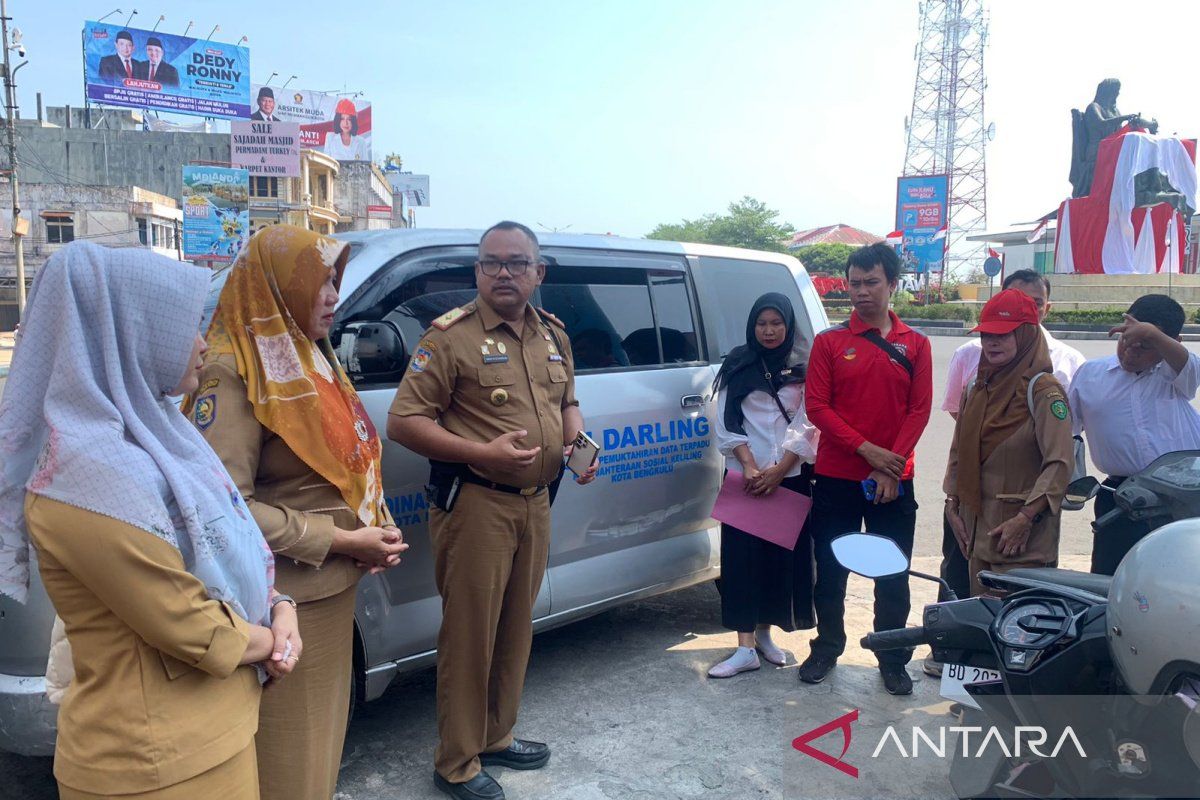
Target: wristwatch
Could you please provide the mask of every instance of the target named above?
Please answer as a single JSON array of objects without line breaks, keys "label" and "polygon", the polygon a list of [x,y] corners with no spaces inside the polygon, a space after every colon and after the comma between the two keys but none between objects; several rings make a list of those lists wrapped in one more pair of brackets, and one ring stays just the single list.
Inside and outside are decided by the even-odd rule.
[{"label": "wristwatch", "polygon": [[285,602],[291,605],[294,609],[298,610],[298,606],[295,600],[291,596],[281,593],[280,593],[270,600],[270,608],[273,616],[274,608],[280,603]]}]

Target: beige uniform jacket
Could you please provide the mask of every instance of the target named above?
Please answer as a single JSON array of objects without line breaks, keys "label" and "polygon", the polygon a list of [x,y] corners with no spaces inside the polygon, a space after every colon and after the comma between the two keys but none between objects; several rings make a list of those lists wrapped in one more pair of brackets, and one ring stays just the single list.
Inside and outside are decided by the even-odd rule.
[{"label": "beige uniform jacket", "polygon": [[[1046,375],[1035,384],[1034,410],[1028,421],[997,447],[981,467],[981,511],[976,515],[964,504],[960,504],[960,513],[973,540],[969,555],[990,563],[1039,561],[1047,563],[1057,561],[1061,505],[1074,465],[1072,426],[1064,391],[1054,376]],[[986,534],[1044,495],[1050,504],[1042,519],[1033,525],[1024,553],[1016,557],[1002,556],[996,548],[1000,537]],[[943,489],[949,495],[957,495],[958,427],[956,423]],[[965,393],[960,405],[960,418],[967,399]]]},{"label": "beige uniform jacket", "polygon": [[228,761],[251,744],[257,728],[261,690],[254,667],[238,665],[249,643],[249,625],[224,604],[209,598],[202,583],[185,570],[179,550],[152,534],[114,519],[34,494],[26,494],[26,519],[32,540],[38,549],[41,580],[65,625],[76,673],[60,707],[54,772],[65,786],[98,794],[132,794],[172,786]]},{"label": "beige uniform jacket", "polygon": [[400,416],[425,416],[438,420],[446,430],[470,441],[485,443],[518,429],[529,432],[517,445],[524,449],[542,448],[531,466],[515,472],[499,472],[472,465],[473,470],[489,480],[524,489],[551,483],[560,473],[563,449],[562,409],[575,404],[573,362],[569,338],[557,325],[553,331],[528,304],[520,337],[481,299],[442,315],[422,337],[394,398],[389,414]]},{"label": "beige uniform jacket", "polygon": [[329,553],[335,526],[349,531],[362,526],[337,489],[300,459],[283,439],[265,427],[255,417],[244,380],[239,376],[233,355],[221,355],[206,362],[200,378],[199,395],[212,395],[216,400],[201,420],[193,420],[227,468],[276,557],[276,589],[303,603],[332,596],[355,584],[363,574],[350,557]]}]

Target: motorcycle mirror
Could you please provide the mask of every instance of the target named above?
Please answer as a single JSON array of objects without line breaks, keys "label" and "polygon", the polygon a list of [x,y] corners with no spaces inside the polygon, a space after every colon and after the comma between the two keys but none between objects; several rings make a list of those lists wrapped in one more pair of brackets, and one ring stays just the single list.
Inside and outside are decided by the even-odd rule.
[{"label": "motorcycle mirror", "polygon": [[908,559],[900,548],[892,539],[875,534],[854,532],[837,536],[831,543],[833,553],[838,562],[847,569],[864,577],[875,579],[889,577],[906,573],[909,567]]},{"label": "motorcycle mirror", "polygon": [[1081,504],[1094,497],[1098,492],[1100,487],[1100,483],[1095,477],[1089,476],[1085,476],[1070,483],[1066,489],[1065,498],[1068,502],[1076,504]]}]

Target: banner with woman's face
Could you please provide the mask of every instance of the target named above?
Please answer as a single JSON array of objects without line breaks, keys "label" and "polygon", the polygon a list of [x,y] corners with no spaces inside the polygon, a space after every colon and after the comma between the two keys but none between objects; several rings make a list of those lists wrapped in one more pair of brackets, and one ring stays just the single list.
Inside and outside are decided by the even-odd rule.
[{"label": "banner with woman's face", "polygon": [[252,110],[280,121],[300,123],[301,146],[322,151],[340,160],[371,160],[372,108],[370,102],[357,97],[299,89],[270,87],[269,93],[261,93],[262,85],[254,84],[250,96],[267,101],[269,108],[260,106]]}]

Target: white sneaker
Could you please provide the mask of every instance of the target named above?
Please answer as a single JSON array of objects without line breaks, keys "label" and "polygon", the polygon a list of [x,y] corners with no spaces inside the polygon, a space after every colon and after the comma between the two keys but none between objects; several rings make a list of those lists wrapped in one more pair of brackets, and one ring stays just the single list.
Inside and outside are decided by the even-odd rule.
[{"label": "white sneaker", "polygon": [[932,654],[923,659],[922,666],[924,673],[932,677],[942,677],[943,663],[935,659]]}]

